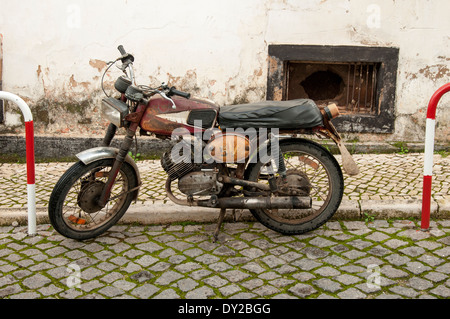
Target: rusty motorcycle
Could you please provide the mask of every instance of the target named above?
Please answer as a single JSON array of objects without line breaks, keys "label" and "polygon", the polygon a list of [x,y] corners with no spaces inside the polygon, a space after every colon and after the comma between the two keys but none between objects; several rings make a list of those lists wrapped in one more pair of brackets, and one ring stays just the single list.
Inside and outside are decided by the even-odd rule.
[{"label": "rusty motorcycle", "polygon": [[[265,101],[250,104],[219,106],[209,100],[192,97],[187,93],[163,83],[157,88],[136,84],[133,67],[134,57],[119,46],[120,58],[110,62],[105,74],[112,65],[116,65],[124,72],[114,83],[116,97],[107,95],[102,100],[102,116],[110,122],[101,146],[86,150],[76,155],[79,160],[64,173],[56,184],[49,199],[48,212],[51,223],[55,230],[64,236],[78,240],[83,240],[99,236],[120,220],[130,206],[138,197],[141,179],[138,167],[129,152],[137,133],[172,139],[171,147],[161,158],[161,164],[168,176],[165,185],[166,196],[177,205],[206,207],[220,209],[217,227],[213,235],[216,241],[227,209],[248,209],[258,221],[270,229],[286,235],[301,234],[318,228],[331,218],[338,208],[343,196],[344,182],[341,167],[335,157],[324,147],[309,137],[314,136],[330,139],[336,143],[342,155],[342,166],[349,175],[358,174],[358,167],[343,144],[340,135],[330,121],[340,113],[335,103],[319,107],[314,101],[307,99],[284,101]],[[119,148],[110,147],[119,127],[126,130]]]}]

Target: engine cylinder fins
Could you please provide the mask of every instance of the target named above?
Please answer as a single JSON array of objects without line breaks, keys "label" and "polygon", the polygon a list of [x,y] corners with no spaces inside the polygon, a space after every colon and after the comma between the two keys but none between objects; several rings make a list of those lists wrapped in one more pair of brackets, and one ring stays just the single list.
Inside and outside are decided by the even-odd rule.
[{"label": "engine cylinder fins", "polygon": [[161,165],[166,172],[169,176],[172,181],[179,179],[183,177],[196,169],[197,165],[186,159],[188,158],[178,158],[175,162],[172,158],[171,152],[167,152],[162,155],[161,161]]}]

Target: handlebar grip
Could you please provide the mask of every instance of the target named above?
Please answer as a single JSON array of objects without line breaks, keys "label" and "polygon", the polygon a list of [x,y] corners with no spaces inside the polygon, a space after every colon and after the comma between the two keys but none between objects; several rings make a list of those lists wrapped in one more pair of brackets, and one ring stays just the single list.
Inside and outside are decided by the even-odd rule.
[{"label": "handlebar grip", "polygon": [[187,99],[189,99],[191,95],[190,93],[184,92],[177,90],[173,87],[170,90],[170,94],[173,95],[177,95],[183,97]]},{"label": "handlebar grip", "polygon": [[118,48],[119,51],[122,56],[121,58],[120,58],[123,64],[123,68],[125,69],[130,63],[134,62],[134,56],[130,54],[127,53],[124,48],[123,45],[119,45]]},{"label": "handlebar grip", "polygon": [[127,54],[123,46],[124,45],[120,45],[119,44],[118,49],[121,54],[122,55],[126,55]]}]

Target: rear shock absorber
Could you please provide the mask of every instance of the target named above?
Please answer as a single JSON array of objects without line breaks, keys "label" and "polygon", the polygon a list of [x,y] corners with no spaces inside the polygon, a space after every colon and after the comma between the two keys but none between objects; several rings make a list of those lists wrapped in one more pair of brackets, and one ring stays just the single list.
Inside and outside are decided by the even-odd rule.
[{"label": "rear shock absorber", "polygon": [[[287,172],[284,160],[284,157],[280,149],[280,148],[277,135],[272,135],[271,138],[271,143],[272,159],[276,162],[277,171],[281,178],[281,187],[286,189],[287,185]],[[272,191],[276,191],[277,189],[276,180],[275,176],[273,176],[268,180]]]}]

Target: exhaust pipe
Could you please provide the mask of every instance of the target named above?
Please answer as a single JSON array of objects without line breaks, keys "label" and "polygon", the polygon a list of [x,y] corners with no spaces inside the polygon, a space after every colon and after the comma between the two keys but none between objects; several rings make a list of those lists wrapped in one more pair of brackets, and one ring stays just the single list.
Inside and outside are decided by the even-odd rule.
[{"label": "exhaust pipe", "polygon": [[270,197],[230,197],[218,198],[215,194],[209,199],[201,200],[195,199],[185,200],[179,199],[172,193],[171,186],[171,180],[169,176],[166,181],[165,189],[167,195],[171,201],[179,205],[188,206],[196,206],[213,208],[248,209],[308,209],[312,207],[312,198],[307,196],[292,196]]},{"label": "exhaust pipe", "polygon": [[309,209],[312,205],[312,201],[311,197],[303,196],[285,196],[281,197],[236,197],[214,198],[207,200],[199,200],[196,204],[203,207],[221,208],[240,209]]}]

